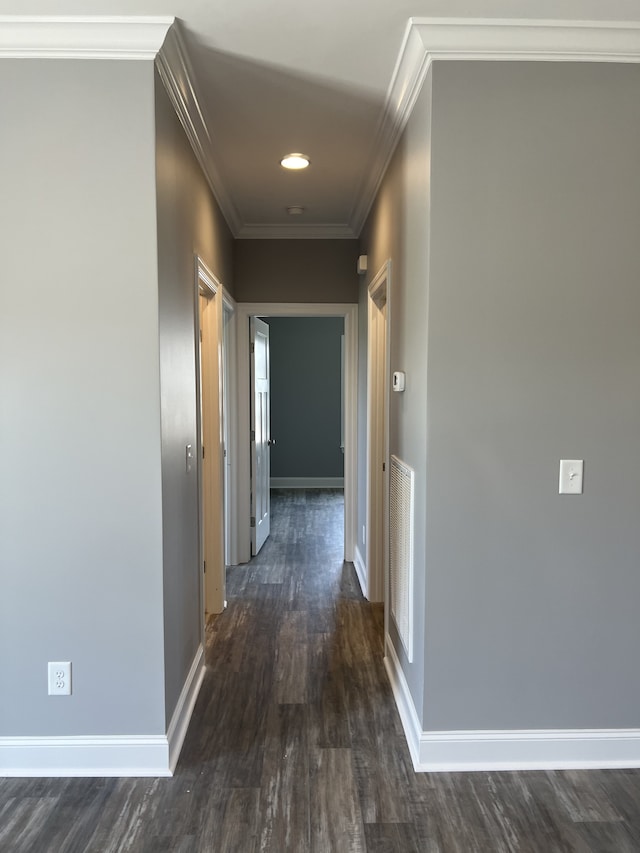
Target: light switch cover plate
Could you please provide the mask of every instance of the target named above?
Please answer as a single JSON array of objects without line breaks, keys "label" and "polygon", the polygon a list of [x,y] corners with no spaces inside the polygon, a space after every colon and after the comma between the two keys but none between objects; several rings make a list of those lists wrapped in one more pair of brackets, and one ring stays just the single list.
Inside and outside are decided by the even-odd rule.
[{"label": "light switch cover plate", "polygon": [[582,494],[583,490],[583,460],[560,460],[559,494]]}]

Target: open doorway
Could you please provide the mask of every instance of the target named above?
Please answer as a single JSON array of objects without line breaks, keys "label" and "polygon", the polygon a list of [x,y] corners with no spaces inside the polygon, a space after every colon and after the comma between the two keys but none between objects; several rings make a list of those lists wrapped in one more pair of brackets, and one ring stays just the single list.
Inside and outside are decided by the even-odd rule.
[{"label": "open doorway", "polygon": [[233,533],[234,529],[236,487],[236,470],[233,463],[235,456],[237,412],[235,388],[236,362],[236,302],[223,290],[223,333],[222,350],[223,372],[222,395],[222,432],[224,471],[223,501],[224,511],[224,567],[234,565],[236,561],[236,547]]},{"label": "open doorway", "polygon": [[388,520],[389,468],[389,382],[390,364],[388,340],[390,313],[389,295],[390,277],[390,260],[379,271],[368,288],[367,397],[367,518],[366,571],[364,592],[370,601],[385,601],[388,560],[389,524]]},{"label": "open doorway", "polygon": [[274,316],[268,319],[270,336],[271,456],[271,489],[344,489],[343,375],[342,350],[344,331],[344,317],[284,317]]},{"label": "open doorway", "polygon": [[270,327],[263,319],[252,316],[250,320],[250,357],[251,391],[250,399],[251,421],[251,553],[253,557],[258,554],[270,533],[270,463],[272,440],[270,434],[270,418],[271,412],[270,395]]},{"label": "open doorway", "polygon": [[202,585],[203,615],[222,612],[225,603],[224,488],[224,447],[222,439],[223,372],[222,351],[223,323],[222,292],[221,283],[201,259],[196,256],[196,301],[197,369],[197,447],[195,453],[199,487],[199,544]]},{"label": "open doorway", "polygon": [[[282,492],[306,492],[310,499],[310,490],[335,491],[334,500],[342,503],[339,537],[336,530],[334,538],[344,542],[344,490],[343,359],[344,317],[288,317],[270,316],[266,318],[250,317],[251,377],[251,555],[257,556],[270,533],[273,498],[282,498]],[[301,501],[306,495],[297,494]]]},{"label": "open doorway", "polygon": [[[344,317],[286,317],[270,316],[266,318],[250,317],[251,420],[251,557],[258,555],[270,532],[271,498],[281,490],[335,489],[340,491],[343,503],[344,477],[344,441],[342,391],[344,385],[342,350],[344,326]],[[344,510],[340,524],[340,540],[344,540]]]},{"label": "open doorway", "polygon": [[248,562],[251,556],[251,525],[250,458],[251,439],[250,430],[250,317],[342,317],[344,324],[344,559],[352,562],[355,542],[356,494],[356,443],[357,345],[357,304],[279,304],[263,303],[259,304],[239,304],[237,308],[238,400],[238,519],[238,562]]}]

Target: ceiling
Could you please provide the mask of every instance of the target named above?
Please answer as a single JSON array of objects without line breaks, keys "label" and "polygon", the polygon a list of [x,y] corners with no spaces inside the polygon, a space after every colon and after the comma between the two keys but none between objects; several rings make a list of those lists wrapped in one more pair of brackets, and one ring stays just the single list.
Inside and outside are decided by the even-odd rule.
[{"label": "ceiling", "polygon": [[[387,96],[410,17],[517,18],[640,21],[640,0],[487,0],[232,0],[0,0],[0,15],[110,15],[170,15],[179,18],[201,108],[210,138],[214,189],[235,237],[357,237],[376,188],[376,179],[390,151],[381,151],[379,136],[387,105]],[[303,172],[288,173],[279,166],[281,156],[297,150],[310,156],[312,166]],[[304,214],[293,217],[287,213],[287,206],[302,205]]]}]

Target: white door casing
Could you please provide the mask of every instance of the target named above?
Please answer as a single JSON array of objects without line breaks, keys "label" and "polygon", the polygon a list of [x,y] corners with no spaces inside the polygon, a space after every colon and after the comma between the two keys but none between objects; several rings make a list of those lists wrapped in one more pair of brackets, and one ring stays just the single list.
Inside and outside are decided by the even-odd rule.
[{"label": "white door casing", "polygon": [[237,548],[235,536],[236,522],[237,479],[235,446],[237,441],[236,364],[236,303],[223,289],[223,345],[222,349],[223,367],[223,423],[224,495],[223,502],[224,510],[225,560],[226,566],[237,565]]},{"label": "white door casing", "polygon": [[251,317],[250,324],[251,368],[251,473],[252,556],[258,554],[270,532],[270,422],[269,363],[270,359],[269,346],[269,325],[257,317]]},{"label": "white door casing", "polygon": [[367,588],[365,594],[370,601],[386,601],[386,580],[388,572],[388,488],[389,454],[388,428],[389,420],[389,385],[390,363],[389,347],[391,263],[389,259],[377,273],[368,288],[367,400],[367,519],[366,572]]},{"label": "white door casing", "polygon": [[249,360],[250,318],[256,316],[301,317],[344,317],[345,355],[344,377],[345,429],[344,491],[345,515],[344,528],[345,560],[353,561],[355,552],[357,517],[357,382],[358,346],[358,305],[351,303],[238,303],[236,312],[237,354],[237,401],[238,409],[237,432],[237,480],[238,496],[235,534],[237,538],[237,553],[238,563],[247,563],[251,556],[250,518],[251,514],[250,433],[250,369]]},{"label": "white door casing", "polygon": [[223,505],[224,483],[224,451],[222,439],[222,379],[223,375],[222,354],[222,285],[201,259],[196,255],[196,321],[198,357],[197,466],[199,487],[200,555],[203,580],[202,598],[205,613],[220,613],[225,608],[226,576],[224,554],[224,512]]}]

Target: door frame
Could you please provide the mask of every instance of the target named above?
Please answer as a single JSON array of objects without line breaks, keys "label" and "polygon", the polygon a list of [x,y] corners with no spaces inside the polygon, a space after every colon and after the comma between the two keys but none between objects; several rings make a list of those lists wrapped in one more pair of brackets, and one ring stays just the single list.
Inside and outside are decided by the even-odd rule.
[{"label": "door frame", "polygon": [[357,419],[358,303],[269,303],[238,303],[236,332],[237,342],[237,404],[238,408],[236,458],[237,482],[238,490],[236,535],[238,563],[247,563],[251,557],[250,538],[250,431],[249,320],[250,316],[267,317],[342,317],[344,321],[345,351],[344,372],[345,422],[344,494],[344,531],[345,561],[353,561],[355,552],[357,513]]},{"label": "door frame", "polygon": [[[391,309],[390,291],[391,277],[391,262],[389,258],[383,265],[368,286],[367,391],[367,460],[366,493],[367,497],[366,562],[366,596],[371,602],[387,601],[389,521],[388,512],[389,443],[390,331]],[[381,518],[383,523],[377,523]]]},{"label": "door frame", "polygon": [[[251,551],[252,558],[259,553],[270,534],[270,449],[271,445],[270,426],[270,326],[259,317],[252,315],[250,319],[250,343],[251,349],[250,368],[251,474]],[[257,371],[259,346],[258,341],[259,336],[263,338],[266,377],[257,377]],[[258,396],[261,392],[266,394],[266,408],[263,399],[258,413]],[[259,514],[263,500],[266,507],[266,513]]]},{"label": "door frame", "polygon": [[237,466],[236,462],[237,432],[237,344],[236,339],[237,317],[237,303],[223,288],[223,337],[222,341],[223,363],[223,424],[226,424],[226,435],[227,439],[223,486],[226,490],[226,501],[223,495],[225,522],[225,564],[230,565],[238,565],[237,554],[238,550],[236,533],[237,525]]},{"label": "door frame", "polygon": [[[199,570],[201,578],[201,608],[204,631],[205,613],[221,613],[226,604],[226,576],[224,554],[223,468],[224,462],[222,439],[222,349],[222,284],[200,256],[195,254],[195,313],[197,386],[196,391],[196,464],[198,488],[198,524]],[[217,526],[220,532],[219,541],[211,546],[215,549],[215,561],[204,572],[205,550],[205,531],[207,527],[204,511],[204,506],[203,421],[202,412],[205,402],[201,372],[200,338],[201,334],[200,294],[211,300],[214,311],[214,340],[209,342],[209,352],[216,355],[214,366],[218,379],[218,406],[210,411],[213,418],[210,431],[212,438],[209,459],[214,461],[210,468],[212,480],[208,490],[213,497],[213,512],[217,514]]]}]

